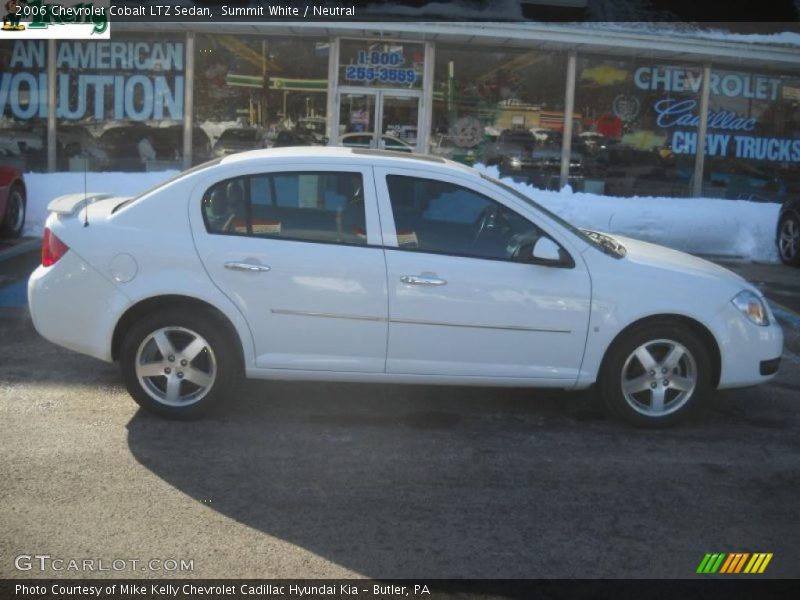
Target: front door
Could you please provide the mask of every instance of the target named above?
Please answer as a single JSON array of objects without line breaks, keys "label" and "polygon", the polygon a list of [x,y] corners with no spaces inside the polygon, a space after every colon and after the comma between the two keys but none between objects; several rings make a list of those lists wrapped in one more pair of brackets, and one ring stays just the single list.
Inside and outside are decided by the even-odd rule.
[{"label": "front door", "polygon": [[190,218],[199,255],[212,281],[238,307],[250,326],[255,342],[257,368],[363,372],[383,372],[385,367],[387,303],[385,269],[371,170],[363,167],[337,167],[315,164],[306,166],[294,165],[268,172],[244,173],[197,187],[192,197]]},{"label": "front door", "polygon": [[415,152],[420,150],[418,144],[419,113],[420,96],[417,92],[405,90],[366,90],[357,88],[340,90],[339,95],[339,133],[338,143],[347,147],[382,149],[406,152]]},{"label": "front door", "polygon": [[424,171],[375,168],[384,235],[389,289],[389,328],[387,372],[451,376],[504,377],[564,381],[565,386],[576,380],[583,356],[590,311],[590,278],[577,252],[571,268],[537,265],[526,259],[534,242],[542,235],[560,243],[539,226],[517,212],[486,183],[438,174],[426,177]]}]

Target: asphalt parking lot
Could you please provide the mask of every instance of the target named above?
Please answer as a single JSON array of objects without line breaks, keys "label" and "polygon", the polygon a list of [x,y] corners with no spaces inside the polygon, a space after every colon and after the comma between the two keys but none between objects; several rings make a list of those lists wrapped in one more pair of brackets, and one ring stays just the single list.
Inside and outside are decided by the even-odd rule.
[{"label": "asphalt parking lot", "polygon": [[[8,300],[0,313],[0,577],[84,576],[155,577],[371,577],[380,578],[691,577],[706,552],[774,552],[766,577],[800,577],[800,524],[796,516],[800,493],[800,329],[793,326],[791,300],[800,271],[745,265],[752,279],[784,290],[786,349],[778,378],[767,386],[719,393],[707,399],[689,422],[666,431],[637,431],[608,420],[588,393],[449,387],[247,382],[232,394],[226,412],[195,423],[167,422],[139,411],[124,390],[116,367],[59,348],[37,337],[25,308]],[[14,557],[23,554],[68,559],[193,559],[193,572],[142,571],[62,572],[15,569]],[[0,265],[0,294],[19,282],[37,258],[24,255]]]}]

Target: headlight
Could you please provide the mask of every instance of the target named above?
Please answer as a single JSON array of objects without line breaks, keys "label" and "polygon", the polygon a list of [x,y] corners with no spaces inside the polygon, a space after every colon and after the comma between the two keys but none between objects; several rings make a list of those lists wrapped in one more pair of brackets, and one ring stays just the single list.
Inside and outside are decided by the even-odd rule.
[{"label": "headlight", "polygon": [[756,294],[748,290],[744,290],[732,299],[732,303],[751,321],[757,325],[761,326],[765,326],[769,325],[769,319],[767,309],[763,300]]},{"label": "headlight", "polygon": [[510,160],[510,165],[513,167],[520,167],[522,163],[520,157],[516,156],[512,156]]}]

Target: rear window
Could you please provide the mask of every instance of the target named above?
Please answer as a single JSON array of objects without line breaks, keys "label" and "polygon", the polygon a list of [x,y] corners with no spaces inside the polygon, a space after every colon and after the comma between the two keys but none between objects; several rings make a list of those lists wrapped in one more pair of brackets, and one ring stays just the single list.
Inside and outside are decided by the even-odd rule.
[{"label": "rear window", "polygon": [[207,231],[212,234],[233,235],[356,245],[367,245],[366,224],[362,178],[360,173],[326,172],[288,172],[243,176],[221,181],[207,190],[202,201],[203,216]]}]

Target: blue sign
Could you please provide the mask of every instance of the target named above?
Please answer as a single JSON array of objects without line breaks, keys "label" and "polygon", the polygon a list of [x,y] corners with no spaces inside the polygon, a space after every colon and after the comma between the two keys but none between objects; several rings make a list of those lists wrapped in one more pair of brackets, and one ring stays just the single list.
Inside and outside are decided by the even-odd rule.
[{"label": "blue sign", "polygon": [[372,51],[374,52],[359,51],[356,64],[347,65],[345,71],[345,79],[351,81],[360,81],[396,84],[413,84],[417,80],[416,69],[403,67],[405,63],[402,52],[397,51],[385,52]]}]

